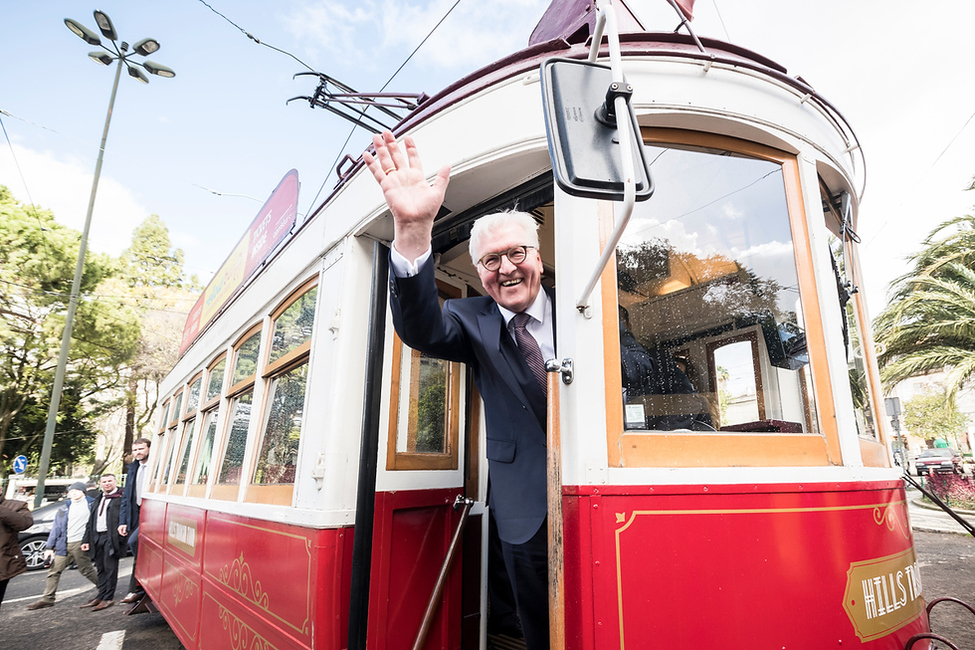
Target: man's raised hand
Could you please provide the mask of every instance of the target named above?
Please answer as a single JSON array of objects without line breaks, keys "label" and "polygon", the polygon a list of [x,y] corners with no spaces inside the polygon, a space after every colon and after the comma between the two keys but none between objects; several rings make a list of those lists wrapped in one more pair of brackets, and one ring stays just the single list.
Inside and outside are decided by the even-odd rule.
[{"label": "man's raised hand", "polygon": [[382,189],[386,201],[394,218],[396,250],[411,262],[428,250],[430,246],[433,222],[442,204],[449,179],[450,166],[442,167],[432,183],[427,182],[414,141],[407,135],[399,146],[390,130],[373,136],[375,153],[364,152],[363,158],[367,166]]}]

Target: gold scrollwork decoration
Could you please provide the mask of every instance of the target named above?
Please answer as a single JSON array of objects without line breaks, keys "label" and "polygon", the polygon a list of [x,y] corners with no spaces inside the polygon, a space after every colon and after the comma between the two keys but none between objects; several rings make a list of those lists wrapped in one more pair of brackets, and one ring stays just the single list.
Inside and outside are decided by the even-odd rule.
[{"label": "gold scrollwork decoration", "polygon": [[178,580],[173,587],[174,607],[178,606],[183,601],[195,595],[196,591],[196,586],[194,582],[184,576],[180,575]]},{"label": "gold scrollwork decoration", "polygon": [[218,614],[224,630],[228,631],[230,636],[230,645],[233,650],[277,650],[275,646],[258,634],[223,606],[218,604]]},{"label": "gold scrollwork decoration", "polygon": [[219,573],[219,580],[225,585],[252,602],[266,610],[270,608],[269,597],[264,590],[259,580],[253,580],[249,564],[245,560],[242,552],[239,557],[233,561],[230,566],[224,566]]},{"label": "gold scrollwork decoration", "polygon": [[906,520],[903,520],[893,506],[897,504],[888,504],[882,507],[878,505],[873,508],[873,519],[875,524],[880,525],[885,525],[893,533],[896,527],[906,539],[910,539],[910,532]]}]

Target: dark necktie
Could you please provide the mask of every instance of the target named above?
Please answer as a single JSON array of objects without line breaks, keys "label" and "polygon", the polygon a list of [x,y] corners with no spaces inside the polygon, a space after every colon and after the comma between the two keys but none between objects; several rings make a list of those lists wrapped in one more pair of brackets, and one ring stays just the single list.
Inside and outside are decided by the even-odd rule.
[{"label": "dark necktie", "polygon": [[520,351],[541,388],[543,392],[547,392],[547,379],[540,347],[535,339],[526,329],[532,317],[525,313],[518,313],[513,318],[515,339]]}]

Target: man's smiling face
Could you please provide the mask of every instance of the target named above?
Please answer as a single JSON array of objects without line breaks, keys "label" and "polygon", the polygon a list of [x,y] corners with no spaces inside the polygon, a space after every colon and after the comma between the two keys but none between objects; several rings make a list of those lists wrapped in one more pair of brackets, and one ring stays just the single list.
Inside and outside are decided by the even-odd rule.
[{"label": "man's smiling face", "polygon": [[[501,259],[501,266],[495,271],[488,271],[479,263],[476,268],[484,289],[498,304],[515,313],[525,311],[534,301],[540,289],[543,266],[537,249],[529,247],[525,260],[515,266],[505,255]],[[494,233],[493,237],[485,243],[479,253],[481,257],[490,253],[502,253],[516,246],[530,245],[531,239],[519,224],[512,223]]]}]

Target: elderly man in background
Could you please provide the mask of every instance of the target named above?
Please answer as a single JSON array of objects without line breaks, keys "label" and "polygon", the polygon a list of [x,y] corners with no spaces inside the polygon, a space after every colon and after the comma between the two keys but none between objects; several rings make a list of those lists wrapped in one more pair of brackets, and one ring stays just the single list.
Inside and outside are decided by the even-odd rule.
[{"label": "elderly man in background", "polygon": [[33,525],[33,518],[26,502],[7,499],[0,492],[0,604],[2,602],[9,580],[15,576],[26,571],[27,565],[18,542],[18,532],[26,529]]},{"label": "elderly man in background", "polygon": [[90,504],[94,499],[86,496],[86,483],[78,482],[71,485],[68,490],[68,501],[58,510],[46,544],[45,558],[53,557],[53,561],[48,571],[45,590],[40,600],[26,607],[31,611],[55,606],[56,594],[62,572],[73,562],[77,565],[79,573],[97,586],[97,573],[87,553],[82,550],[82,542],[90,514]]}]

